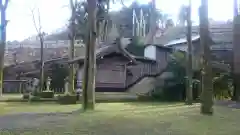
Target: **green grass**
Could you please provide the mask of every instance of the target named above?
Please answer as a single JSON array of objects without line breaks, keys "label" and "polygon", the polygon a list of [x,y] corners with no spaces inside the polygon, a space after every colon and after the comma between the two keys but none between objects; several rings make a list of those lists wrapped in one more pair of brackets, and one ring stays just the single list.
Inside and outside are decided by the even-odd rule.
[{"label": "green grass", "polygon": [[[99,102],[131,102],[138,102],[137,97],[137,96],[130,93],[116,92],[96,92],[96,101]],[[24,101],[21,94],[5,94],[1,97],[0,98],[0,102],[25,102],[29,100],[24,99]],[[41,99],[42,102],[51,101],[57,101],[57,96],[60,95],[64,95],[62,94],[55,94],[55,98],[51,99]]]},{"label": "green grass", "polygon": [[[6,131],[0,133],[2,135],[12,134],[25,135],[66,135],[64,134],[73,135],[138,135],[169,135],[167,134],[176,135],[232,135],[239,134],[240,130],[239,126],[240,122],[238,119],[240,116],[240,110],[223,107],[214,107],[215,111],[213,116],[204,116],[200,114],[199,105],[187,106],[181,103],[106,103],[96,104],[96,111],[94,112],[79,113],[70,115],[58,116],[52,116],[37,118],[31,121],[26,120],[26,121],[20,123],[26,123],[30,127],[26,129],[20,127],[16,130]],[[16,109],[18,113],[27,111],[32,112],[46,112],[45,109],[49,112],[60,112],[68,110],[69,111],[77,109],[81,106],[79,105],[63,106],[52,104],[48,105],[38,104],[23,104],[14,106],[14,104],[10,103],[6,112],[10,112]],[[0,107],[7,107],[8,105],[0,104]],[[35,127],[30,126],[38,123],[39,126]],[[19,109],[21,105],[24,109]]]},{"label": "green grass", "polygon": [[8,103],[0,102],[0,116],[3,115],[9,114],[26,113],[47,113],[64,112],[70,112],[78,109],[82,107],[81,106],[80,104],[76,105],[60,105],[53,102],[43,102],[45,103],[38,102],[34,103],[24,102],[21,103],[11,102]]}]

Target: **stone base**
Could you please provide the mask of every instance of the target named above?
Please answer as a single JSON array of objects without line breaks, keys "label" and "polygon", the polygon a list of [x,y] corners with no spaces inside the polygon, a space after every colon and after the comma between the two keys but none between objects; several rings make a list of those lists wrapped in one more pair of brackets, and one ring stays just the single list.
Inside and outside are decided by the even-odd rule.
[{"label": "stone base", "polygon": [[201,114],[206,115],[213,115],[213,108],[211,106],[210,108],[207,106],[201,105]]},{"label": "stone base", "polygon": [[77,96],[75,95],[66,95],[62,96],[59,96],[58,99],[58,103],[64,105],[72,104],[76,104],[77,102]]}]

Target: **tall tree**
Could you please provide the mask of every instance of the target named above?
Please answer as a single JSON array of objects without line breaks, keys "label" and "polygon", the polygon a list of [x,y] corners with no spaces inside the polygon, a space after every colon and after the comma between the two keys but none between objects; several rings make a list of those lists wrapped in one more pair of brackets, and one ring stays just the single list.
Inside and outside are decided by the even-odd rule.
[{"label": "tall tree", "polygon": [[[40,71],[40,84],[39,91],[43,91],[44,85],[44,38],[45,34],[42,30],[41,19],[40,12],[39,8],[35,9],[37,8],[32,8],[34,9],[31,9],[32,18],[34,26],[36,30],[38,38],[39,38],[40,44],[40,66],[41,64]],[[37,19],[35,16],[36,14],[35,13],[37,9]]]},{"label": "tall tree", "polygon": [[[239,100],[238,98],[240,93],[238,91],[236,87],[237,87],[237,78],[234,71],[236,70],[234,69],[235,63],[234,59],[235,51],[237,50],[233,49],[232,60],[231,70],[233,79],[233,91],[232,100],[235,101]],[[234,0],[233,5],[233,20],[235,20],[238,15],[238,0]],[[234,29],[233,29],[234,31],[236,30]],[[233,41],[234,43],[234,38]]]},{"label": "tall tree", "polygon": [[[97,5],[96,22],[97,38],[100,40],[106,40],[108,32],[109,32],[109,21],[111,21],[109,16],[108,14],[109,10],[109,6],[110,0],[99,0],[98,4]],[[85,43],[87,38],[86,39],[86,35],[88,20],[88,12],[87,7],[88,9],[88,3],[86,2],[79,2],[76,8],[76,20],[77,24],[76,25],[77,31],[76,35],[78,39],[79,38],[83,39],[84,44]]]},{"label": "tall tree", "polygon": [[145,43],[143,44],[153,44],[154,42],[154,37],[156,33],[157,29],[157,22],[156,18],[157,20],[156,15],[157,17],[156,10],[156,1],[154,0],[152,0],[151,5],[150,21],[150,29],[145,40]]},{"label": "tall tree", "polygon": [[97,6],[97,0],[88,0],[87,6],[88,20],[88,30],[87,37],[86,42],[87,40],[86,47],[86,52],[84,64],[84,68],[83,85],[83,109],[86,110],[94,110],[95,106],[95,76],[96,64],[95,66],[96,60],[96,54],[95,50],[97,34],[96,25]]},{"label": "tall tree", "polygon": [[188,6],[184,5],[182,5],[179,10],[179,11],[178,17],[179,25],[184,26],[186,21],[187,21],[186,18],[188,10]]},{"label": "tall tree", "polygon": [[186,104],[191,105],[192,103],[193,98],[192,95],[193,97],[192,86],[192,75],[193,77],[192,68],[192,30],[191,13],[191,0],[189,0],[189,5],[187,9],[187,35],[188,49],[187,60],[187,64],[186,68],[187,72],[186,71],[187,75],[187,85],[186,89],[187,87],[186,94],[187,94],[186,97]]},{"label": "tall tree", "polygon": [[4,61],[5,48],[6,44],[6,28],[7,24],[6,15],[6,10],[8,6],[9,0],[0,0],[0,4],[1,18],[1,29],[0,27],[1,32],[0,47],[0,96],[2,96],[3,88],[3,77]]},{"label": "tall tree", "polygon": [[[75,48],[74,47],[75,40],[76,34],[76,12],[77,2],[76,0],[74,1],[75,0],[70,0],[71,15],[69,28],[70,30],[69,37],[70,41],[69,58],[70,60],[74,59]],[[73,94],[74,92],[75,72],[74,64],[70,64],[69,67],[69,88],[68,88],[70,93],[68,94]]]},{"label": "tall tree", "polygon": [[200,15],[200,36],[202,52],[203,52],[202,59],[202,92],[201,99],[202,103],[201,104],[201,113],[204,114],[213,114],[213,93],[212,74],[212,68],[210,63],[211,61],[210,47],[209,42],[208,17],[208,0],[201,0]]},{"label": "tall tree", "polygon": [[86,1],[82,2],[80,2],[77,4],[76,11],[76,38],[81,39],[83,42],[84,43],[88,42],[85,40],[87,39],[86,36],[88,20],[87,6],[88,6]]},{"label": "tall tree", "polygon": [[234,1],[233,4],[233,17],[236,17],[238,14],[238,9],[239,11],[238,6],[238,0],[232,0]]}]

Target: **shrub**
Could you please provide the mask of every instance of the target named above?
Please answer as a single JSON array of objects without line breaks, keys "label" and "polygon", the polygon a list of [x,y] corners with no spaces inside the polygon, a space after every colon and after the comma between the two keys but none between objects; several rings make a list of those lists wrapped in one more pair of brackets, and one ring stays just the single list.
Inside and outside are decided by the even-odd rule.
[{"label": "shrub", "polygon": [[172,86],[166,86],[166,85],[160,90],[157,89],[157,90],[153,92],[152,96],[155,100],[164,101],[180,101],[184,100],[185,92],[184,94],[185,90],[185,85],[183,84],[176,84]]},{"label": "shrub", "polygon": [[40,93],[40,97],[43,98],[54,98],[54,92],[52,91],[44,91]]},{"label": "shrub", "polygon": [[22,99],[29,99],[29,93],[25,93],[22,95]]},{"label": "shrub", "polygon": [[138,95],[138,100],[141,101],[150,101],[154,99],[150,96],[148,95]]},{"label": "shrub", "polygon": [[35,96],[39,96],[40,94],[40,92],[36,90],[33,90],[31,93],[31,95]]},{"label": "shrub", "polygon": [[29,99],[30,102],[37,102],[41,101],[41,98],[38,96],[30,96]]},{"label": "shrub", "polygon": [[66,95],[62,96],[58,96],[58,103],[61,104],[65,105],[72,104],[76,104],[77,100],[77,96],[75,95]]}]

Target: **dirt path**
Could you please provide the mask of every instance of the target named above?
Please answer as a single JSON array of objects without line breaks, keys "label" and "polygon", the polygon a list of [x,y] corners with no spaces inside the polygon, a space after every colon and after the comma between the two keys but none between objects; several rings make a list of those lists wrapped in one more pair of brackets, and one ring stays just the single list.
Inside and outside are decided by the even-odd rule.
[{"label": "dirt path", "polygon": [[0,129],[3,130],[8,130],[21,129],[32,128],[36,128],[40,126],[40,125],[44,125],[54,123],[54,124],[61,123],[65,121],[68,115],[66,114],[57,114],[53,115],[45,114],[13,114],[15,115],[1,116],[0,119]]},{"label": "dirt path", "polygon": [[22,131],[25,131],[33,129],[38,129],[41,125],[41,129],[43,127],[49,128],[50,127],[61,125],[67,124],[65,123],[68,122],[69,118],[74,116],[79,115],[80,111],[81,110],[77,110],[77,111],[65,113],[28,113],[14,114],[2,116],[0,116],[0,134],[3,134],[1,133],[6,132],[18,134]]},{"label": "dirt path", "polygon": [[215,103],[216,105],[225,106],[231,108],[240,109],[240,102],[237,102],[229,100],[225,100],[221,101],[216,101]]}]

